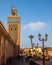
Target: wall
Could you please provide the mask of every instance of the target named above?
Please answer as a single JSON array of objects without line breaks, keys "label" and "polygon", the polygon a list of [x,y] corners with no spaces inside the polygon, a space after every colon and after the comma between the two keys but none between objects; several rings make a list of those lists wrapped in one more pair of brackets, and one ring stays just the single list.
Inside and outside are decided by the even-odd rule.
[{"label": "wall", "polygon": [[6,63],[7,59],[10,58],[14,57],[15,53],[14,55],[15,50],[14,52],[15,49],[15,45],[16,46],[14,41],[12,39],[9,34],[6,30],[2,23],[0,21],[0,65],[4,63]]}]

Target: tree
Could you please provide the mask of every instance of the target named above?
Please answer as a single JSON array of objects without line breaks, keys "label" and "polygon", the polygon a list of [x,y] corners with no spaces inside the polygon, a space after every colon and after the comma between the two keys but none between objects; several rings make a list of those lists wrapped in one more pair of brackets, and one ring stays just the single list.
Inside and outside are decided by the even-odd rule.
[{"label": "tree", "polygon": [[29,35],[30,41],[31,39],[31,44],[33,50],[33,48],[32,39],[35,37],[33,35]]}]

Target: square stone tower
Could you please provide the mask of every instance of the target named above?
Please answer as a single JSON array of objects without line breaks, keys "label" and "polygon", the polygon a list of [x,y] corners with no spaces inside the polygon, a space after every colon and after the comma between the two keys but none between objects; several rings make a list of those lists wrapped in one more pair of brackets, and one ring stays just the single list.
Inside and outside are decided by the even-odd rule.
[{"label": "square stone tower", "polygon": [[20,44],[20,16],[17,15],[17,11],[16,8],[12,8],[11,10],[11,14],[12,15],[8,16],[8,31],[12,39],[15,41],[16,45],[16,50],[15,48],[16,54],[19,54]]}]

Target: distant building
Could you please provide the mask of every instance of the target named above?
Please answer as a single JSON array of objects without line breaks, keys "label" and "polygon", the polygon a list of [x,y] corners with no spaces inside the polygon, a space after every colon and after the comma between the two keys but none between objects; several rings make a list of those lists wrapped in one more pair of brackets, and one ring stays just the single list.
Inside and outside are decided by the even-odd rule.
[{"label": "distant building", "polygon": [[48,56],[52,56],[52,47],[47,47],[46,49],[46,53]]},{"label": "distant building", "polygon": [[34,49],[30,48],[21,48],[22,51],[23,49],[23,54],[26,55],[27,55],[31,54],[32,56],[36,54],[34,53],[40,54],[38,55],[42,54],[42,50],[41,47],[37,47],[39,48],[32,48]]}]

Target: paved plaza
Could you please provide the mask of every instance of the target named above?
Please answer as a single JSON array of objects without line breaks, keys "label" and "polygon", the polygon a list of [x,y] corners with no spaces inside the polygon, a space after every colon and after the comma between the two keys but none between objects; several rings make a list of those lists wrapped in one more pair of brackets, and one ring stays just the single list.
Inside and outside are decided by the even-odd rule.
[{"label": "paved plaza", "polygon": [[[10,63],[4,64],[7,65],[29,65],[29,61],[26,62],[24,59],[23,62],[16,60],[18,59],[13,59]],[[35,61],[36,63],[36,65],[43,65],[43,62],[41,61]],[[45,65],[52,65],[52,61],[45,61]]]},{"label": "paved plaza", "polygon": [[[45,65],[52,65],[52,61],[45,61]],[[38,65],[43,65],[43,62],[41,61],[36,61],[36,63],[40,64]]]},{"label": "paved plaza", "polygon": [[[13,59],[12,61],[6,64],[3,65],[29,65],[29,61],[27,61],[23,60],[23,62],[16,60],[18,59]],[[36,63],[36,65],[40,65],[38,64]]]},{"label": "paved plaza", "polygon": [[20,63],[17,59],[13,59],[11,62],[4,64],[7,65],[29,65],[29,62],[25,62],[24,59],[22,63],[20,60]]}]

